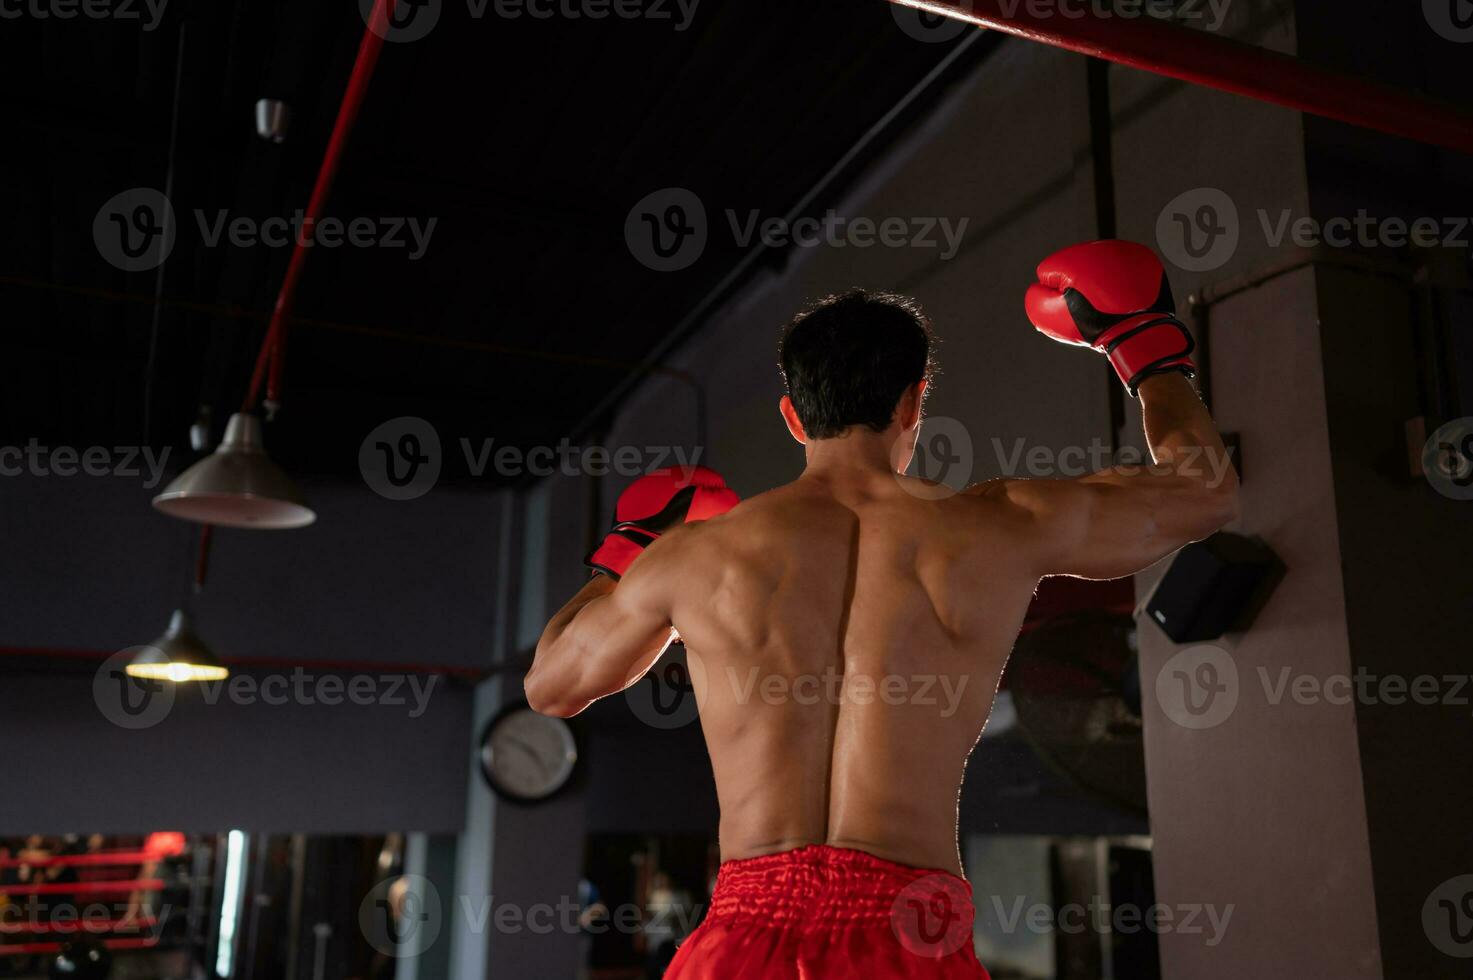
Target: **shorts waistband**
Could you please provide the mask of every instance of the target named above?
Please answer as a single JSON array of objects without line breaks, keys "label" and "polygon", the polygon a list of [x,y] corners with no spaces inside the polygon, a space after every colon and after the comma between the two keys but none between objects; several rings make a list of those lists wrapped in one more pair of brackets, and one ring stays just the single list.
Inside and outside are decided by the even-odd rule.
[{"label": "shorts waistband", "polygon": [[971,885],[948,871],[919,868],[882,859],[863,851],[827,845],[809,845],[781,853],[725,862],[720,866],[707,920],[747,920],[780,928],[813,931],[848,925],[888,925],[915,902],[934,907],[939,902],[965,916],[969,927],[973,914]]}]

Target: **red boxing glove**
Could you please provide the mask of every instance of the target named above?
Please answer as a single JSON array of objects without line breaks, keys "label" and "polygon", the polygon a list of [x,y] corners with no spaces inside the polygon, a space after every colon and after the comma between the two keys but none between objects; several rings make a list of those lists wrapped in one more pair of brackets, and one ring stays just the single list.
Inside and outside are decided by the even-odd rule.
[{"label": "red boxing glove", "polygon": [[727,487],[719,474],[703,465],[658,469],[638,479],[623,492],[617,501],[614,527],[597,547],[584,559],[595,574],[602,573],[618,581],[644,549],[664,532],[679,524],[701,521],[728,512],[740,502],[738,495]]},{"label": "red boxing glove", "polygon": [[1039,283],[1029,287],[1025,302],[1028,317],[1039,331],[1063,343],[1089,346],[1105,354],[1132,396],[1146,376],[1178,370],[1192,378],[1196,368],[1189,355],[1196,345],[1187,328],[1175,315],[1175,306],[1163,266],[1149,248],[1132,242],[1107,240],[1078,244],[1052,254],[1037,267]]}]

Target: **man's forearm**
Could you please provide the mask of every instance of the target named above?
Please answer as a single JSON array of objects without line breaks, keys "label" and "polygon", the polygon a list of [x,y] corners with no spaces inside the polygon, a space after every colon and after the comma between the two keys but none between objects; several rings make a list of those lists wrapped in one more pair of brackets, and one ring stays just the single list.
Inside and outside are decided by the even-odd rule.
[{"label": "man's forearm", "polygon": [[1187,378],[1180,373],[1173,372],[1148,377],[1139,387],[1145,433],[1155,463],[1174,471],[1178,475],[1200,481],[1209,489],[1221,489],[1228,492],[1236,492],[1236,475],[1221,437],[1205,406]]},{"label": "man's forearm", "polygon": [[591,602],[612,592],[617,583],[609,577],[600,574],[592,576],[588,582],[552,617],[544,631],[539,649],[550,640],[556,641],[569,627],[579,612]]},{"label": "man's forearm", "polygon": [[613,580],[603,575],[596,575],[552,617],[539,640],[532,665],[524,681],[524,690],[532,707],[550,714],[575,714],[593,699],[574,698],[583,702],[575,705],[567,697],[571,688],[576,687],[576,677],[586,657],[574,633],[576,617],[590,604],[610,594],[617,585]]},{"label": "man's forearm", "polygon": [[644,674],[668,645],[673,632],[667,613],[657,595],[660,585],[642,577],[654,567],[647,563],[618,583],[602,575],[595,577],[552,618],[540,639],[531,670],[525,680],[525,693],[535,710],[566,716],[578,713],[594,700],[622,691]]}]

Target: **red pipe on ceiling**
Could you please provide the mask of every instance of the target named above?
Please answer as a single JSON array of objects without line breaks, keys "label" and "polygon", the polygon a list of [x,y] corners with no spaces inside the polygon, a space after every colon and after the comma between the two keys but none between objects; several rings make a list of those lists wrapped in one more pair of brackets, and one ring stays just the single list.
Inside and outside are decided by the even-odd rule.
[{"label": "red pipe on ceiling", "polygon": [[269,406],[278,402],[287,324],[290,318],[296,290],[308,253],[304,240],[312,234],[312,227],[322,215],[350,135],[365,97],[390,25],[395,0],[376,0],[369,15],[343,99],[311,193],[299,234],[295,242],[267,331],[258,355],[242,411],[250,411],[260,393],[262,381],[269,367],[266,398]]},{"label": "red pipe on ceiling", "polygon": [[1102,16],[1083,2],[1071,6],[1062,0],[1044,7],[1029,0],[891,0],[891,2],[1153,73],[1473,155],[1473,116],[1424,96],[1304,62],[1297,58],[1203,31],[1176,26],[1148,17]]}]

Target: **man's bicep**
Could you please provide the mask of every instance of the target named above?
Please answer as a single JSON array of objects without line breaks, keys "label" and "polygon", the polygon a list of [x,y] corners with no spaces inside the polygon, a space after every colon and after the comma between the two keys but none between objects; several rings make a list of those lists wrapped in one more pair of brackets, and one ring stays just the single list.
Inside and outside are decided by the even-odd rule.
[{"label": "man's bicep", "polygon": [[1011,509],[1022,524],[1023,545],[1039,575],[1064,574],[1096,579],[1116,578],[1135,573],[1171,551],[1161,540],[1155,518],[1154,488],[1147,484],[1111,478],[1108,474],[1094,474],[1086,478],[1066,480],[1002,480],[989,494]]}]

